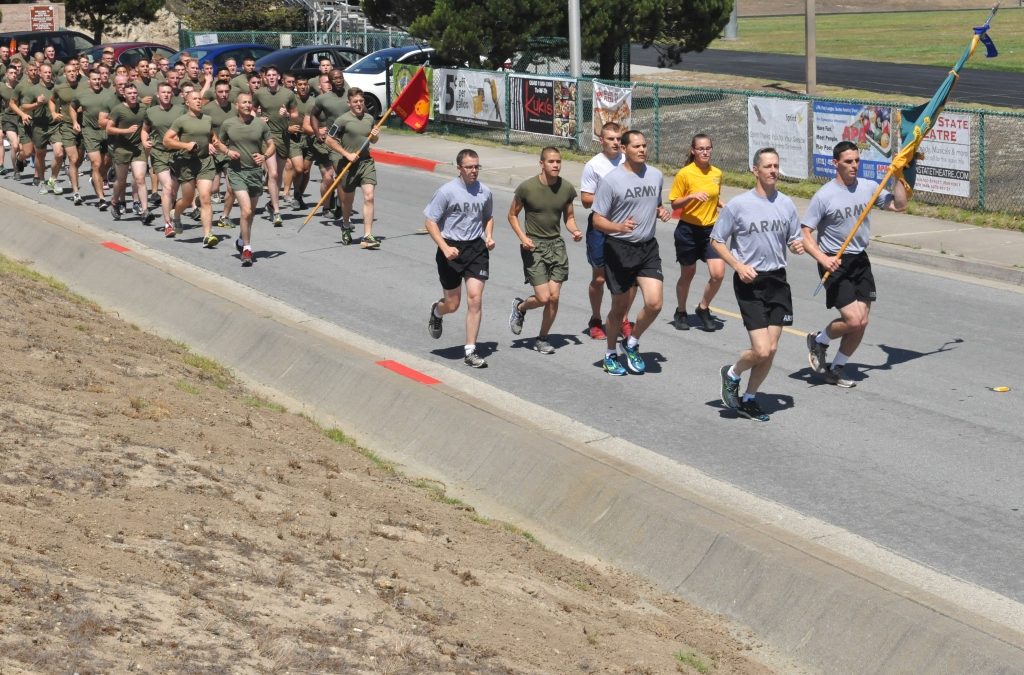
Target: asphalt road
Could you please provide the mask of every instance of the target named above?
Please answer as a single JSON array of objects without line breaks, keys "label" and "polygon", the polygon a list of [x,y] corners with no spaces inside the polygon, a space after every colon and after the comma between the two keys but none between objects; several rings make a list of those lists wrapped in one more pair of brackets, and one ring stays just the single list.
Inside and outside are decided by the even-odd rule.
[{"label": "asphalt road", "polygon": [[[474,371],[462,365],[463,311],[446,319],[441,340],[431,340],[425,326],[430,304],[440,296],[431,240],[415,232],[422,222],[422,209],[445,176],[378,165],[377,233],[384,245],[375,252],[340,245],[339,228],[316,218],[300,233],[301,214],[290,212],[282,229],[260,219],[253,230],[258,263],[243,270],[229,238],[214,250],[202,249],[197,228],[171,241],[132,218],[117,222],[90,206],[74,208],[65,198],[36,196],[34,188],[4,180],[0,184],[279,299],[306,312],[396,348],[441,363],[525,399],[694,467],[757,495],[844,528],[910,559],[1024,602],[1024,577],[1018,572],[1024,555],[1024,428],[1018,391],[1024,370],[1017,350],[1024,312],[1021,292],[923,274],[875,261],[880,294],[865,343],[853,358],[858,386],[850,391],[822,385],[809,373],[803,333],[822,327],[833,315],[813,293],[817,276],[808,258],[794,259],[790,271],[796,314],[795,330],[785,334],[760,400],[773,417],[767,425],[740,419],[719,404],[719,366],[732,361],[747,341],[728,282],[712,306],[725,323],[719,332],[678,332],[669,325],[674,302],[667,298],[664,312],[640,345],[649,367],[645,376],[609,377],[599,367],[604,347],[583,334],[589,314],[585,290],[589,276],[583,245],[570,244],[571,272],[551,339],[558,352],[548,357],[529,349],[540,318],[529,312],[522,337],[511,336],[506,320],[513,297],[525,293],[517,243],[503,216],[511,200],[511,190],[496,187],[496,245],[486,292],[480,346],[491,366]],[[675,282],[671,225],[658,231],[669,287]],[[1014,385],[1013,393],[993,393],[994,385]],[[381,424],[401,410],[380,410]],[[693,288],[703,284],[703,270]]]},{"label": "asphalt road", "polygon": [[[817,82],[821,84],[874,92],[930,98],[949,72],[949,67],[925,66],[818,57],[816,66]],[[670,67],[674,69],[724,74],[799,83],[806,82],[806,58],[799,56],[708,49],[703,52],[685,54],[681,63]],[[950,99],[951,107],[958,102],[980,103],[998,106],[1024,108],[1024,74],[978,70],[965,67]],[[631,63],[637,65],[658,66],[658,55],[655,49],[632,45]],[[984,58],[983,46],[979,48],[973,59]],[[959,55],[958,50],[951,58],[950,67]],[[712,79],[706,86],[716,86]]]}]

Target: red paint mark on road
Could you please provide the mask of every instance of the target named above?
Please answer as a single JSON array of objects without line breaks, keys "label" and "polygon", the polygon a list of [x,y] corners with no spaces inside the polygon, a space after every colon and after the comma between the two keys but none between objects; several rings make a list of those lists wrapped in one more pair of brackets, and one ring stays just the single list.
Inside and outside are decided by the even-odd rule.
[{"label": "red paint mark on road", "polygon": [[375,363],[398,374],[418,382],[429,385],[440,384],[440,381],[395,361],[391,360],[383,360]]},{"label": "red paint mark on road", "polygon": [[433,172],[440,163],[440,162],[423,158],[381,150],[373,149],[371,155],[375,161],[384,164],[390,164],[408,167]]},{"label": "red paint mark on road", "polygon": [[102,242],[103,246],[120,253],[125,253],[131,250],[116,243],[107,241],[108,242]]}]

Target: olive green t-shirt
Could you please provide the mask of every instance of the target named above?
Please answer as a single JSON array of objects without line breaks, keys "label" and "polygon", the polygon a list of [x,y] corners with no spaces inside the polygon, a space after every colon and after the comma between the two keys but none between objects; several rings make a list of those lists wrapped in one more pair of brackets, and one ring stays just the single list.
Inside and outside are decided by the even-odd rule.
[{"label": "olive green t-shirt", "polygon": [[271,133],[267,124],[258,117],[254,116],[247,122],[236,116],[226,119],[221,128],[220,139],[227,147],[240,153],[239,159],[230,161],[229,167],[235,170],[248,169],[258,167],[251,155],[257,153],[262,153],[266,144],[271,138]]},{"label": "olive green t-shirt", "polygon": [[2,115],[0,115],[0,120],[13,124],[19,124],[20,121],[16,113],[11,110],[8,103],[14,98],[14,88],[9,85],[5,81],[0,84],[0,105],[2,105]]},{"label": "olive green t-shirt", "polygon": [[101,88],[99,92],[93,91],[91,87],[86,87],[84,91],[80,88],[72,102],[75,107],[81,110],[79,122],[83,129],[99,130],[98,118],[100,113],[109,111],[110,95],[109,91]]},{"label": "olive green t-shirt", "polygon": [[159,83],[155,78],[136,78],[133,82],[137,89],[140,102],[147,96],[152,97],[152,101],[149,105],[156,105],[156,94]]},{"label": "olive green t-shirt", "polygon": [[347,152],[356,152],[361,150],[360,159],[370,158],[369,146],[363,147],[369,134],[375,123],[374,119],[369,113],[364,113],[361,118],[356,116],[349,110],[333,121],[332,128],[337,127],[336,137]]},{"label": "olive green t-shirt", "polygon": [[321,125],[329,126],[339,117],[349,110],[348,100],[346,95],[339,96],[332,91],[317,96],[315,100],[313,111]]},{"label": "olive green t-shirt", "polygon": [[239,92],[240,93],[249,93],[249,87],[248,83],[249,75],[244,73],[239,73],[230,80],[231,88],[231,92],[230,96],[232,103]]},{"label": "olive green t-shirt", "polygon": [[71,125],[70,109],[73,102],[83,88],[88,88],[79,77],[74,84],[66,82],[56,87],[54,93],[54,101],[60,112],[64,117],[64,122]]},{"label": "olive green t-shirt", "polygon": [[121,103],[113,108],[109,114],[109,119],[117,129],[125,129],[138,124],[138,129],[132,134],[109,134],[110,145],[114,148],[138,148],[141,144],[141,130],[146,114],[146,107],[139,103],[134,110],[125,103]]},{"label": "olive green t-shirt", "polygon": [[16,88],[15,92],[17,96],[17,103],[24,111],[24,105],[30,103],[35,103],[39,95],[44,96],[45,101],[33,109],[29,112],[35,124],[42,123],[46,123],[50,121],[50,115],[47,103],[53,95],[54,85],[47,86],[41,80],[35,84],[26,79]]},{"label": "olive green t-shirt", "polygon": [[216,101],[211,101],[202,107],[203,115],[211,118],[213,133],[220,135],[220,130],[225,120],[230,117],[238,115],[234,105],[229,102],[226,109],[222,108]]},{"label": "olive green t-shirt", "polygon": [[163,138],[167,131],[175,120],[185,114],[185,108],[177,104],[173,104],[167,109],[162,108],[159,104],[155,104],[146,109],[145,120],[149,125],[150,131],[150,139],[153,144],[155,149],[167,151],[163,144]]},{"label": "olive green t-shirt", "polygon": [[268,118],[267,124],[273,134],[284,135],[291,118],[280,115],[280,108],[284,105],[289,111],[295,108],[297,98],[294,92],[283,87],[279,86],[276,92],[271,92],[270,88],[264,87],[257,90],[253,98],[254,104],[260,107],[263,116]]},{"label": "olive green t-shirt", "polygon": [[209,145],[211,140],[212,124],[211,117],[204,115],[197,117],[187,113],[180,116],[171,123],[170,130],[176,131],[179,141],[186,143],[196,142],[196,149],[194,156],[203,159],[209,156]]},{"label": "olive green t-shirt", "polygon": [[533,176],[522,183],[515,189],[515,195],[524,207],[526,225],[525,230],[528,237],[545,239],[559,237],[562,218],[567,204],[571,204],[578,194],[570,182],[558,177],[552,185],[542,184],[538,176]]}]

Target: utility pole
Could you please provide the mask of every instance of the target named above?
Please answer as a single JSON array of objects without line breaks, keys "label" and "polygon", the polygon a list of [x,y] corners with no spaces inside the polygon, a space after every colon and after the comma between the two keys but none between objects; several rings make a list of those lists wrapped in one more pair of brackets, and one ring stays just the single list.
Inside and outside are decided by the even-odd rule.
[{"label": "utility pole", "polygon": [[581,75],[581,49],[580,4],[579,0],[568,0],[569,45],[570,61],[570,76],[578,79]]},{"label": "utility pole", "polygon": [[724,34],[723,39],[730,40],[735,40],[738,36],[738,4],[739,0],[734,0],[732,9],[730,14],[730,18],[724,30]]},{"label": "utility pole", "polygon": [[816,31],[815,0],[805,0],[805,28],[806,44],[805,48],[806,60],[806,93],[813,96],[816,92]]}]

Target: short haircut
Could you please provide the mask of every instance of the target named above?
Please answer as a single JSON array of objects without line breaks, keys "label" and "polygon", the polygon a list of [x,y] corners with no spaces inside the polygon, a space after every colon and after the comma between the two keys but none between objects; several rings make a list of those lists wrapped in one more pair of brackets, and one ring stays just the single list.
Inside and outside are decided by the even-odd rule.
[{"label": "short haircut", "polygon": [[633,137],[638,135],[645,138],[645,134],[641,131],[632,129],[627,131],[622,134],[621,142],[623,146],[628,146],[630,143]]},{"label": "short haircut", "polygon": [[347,94],[347,98],[351,100],[353,98],[357,96],[363,97],[364,95],[363,90],[357,87],[353,87],[348,90]]},{"label": "short haircut", "polygon": [[777,158],[779,155],[778,151],[772,147],[764,147],[759,149],[755,152],[753,156],[752,167],[760,166],[761,160],[762,155],[769,154],[774,154]]},{"label": "short haircut", "polygon": [[607,122],[601,126],[601,134],[603,137],[604,132],[609,131],[616,133],[621,133],[622,130],[620,125],[615,122]]},{"label": "short haircut", "polygon": [[841,141],[833,148],[833,159],[837,161],[843,153],[851,150],[855,150],[859,152],[858,146],[854,143],[848,140]]},{"label": "short haircut", "polygon": [[457,154],[456,163],[457,167],[461,167],[463,161],[466,157],[478,159],[479,157],[478,153],[474,150],[466,148],[462,150]]},{"label": "short haircut", "polygon": [[540,156],[541,162],[545,159],[548,154],[553,153],[560,155],[560,150],[553,146],[545,146],[541,151]]},{"label": "short haircut", "polygon": [[268,65],[262,69],[261,74],[265,76],[271,72],[274,72],[280,74],[279,70],[276,66],[272,65]]}]

